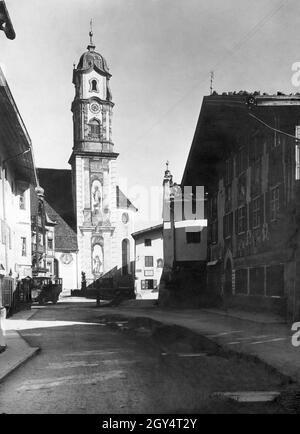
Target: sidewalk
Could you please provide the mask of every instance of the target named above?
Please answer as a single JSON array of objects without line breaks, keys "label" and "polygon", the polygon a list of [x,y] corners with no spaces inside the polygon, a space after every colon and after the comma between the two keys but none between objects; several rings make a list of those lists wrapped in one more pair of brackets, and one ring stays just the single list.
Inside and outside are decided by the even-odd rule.
[{"label": "sidewalk", "polygon": [[294,347],[291,341],[292,335],[296,332],[292,332],[289,325],[282,323],[280,318],[270,315],[256,315],[244,312],[226,312],[219,310],[171,310],[161,309],[150,304],[144,307],[131,305],[126,303],[116,308],[104,308],[99,310],[103,315],[107,313],[112,314],[120,314],[131,317],[147,317],[165,324],[182,326],[202,335],[212,340],[227,350],[233,351],[248,356],[254,356],[269,366],[274,368],[283,375],[290,377],[293,381],[300,382],[300,347]]},{"label": "sidewalk", "polygon": [[19,312],[11,318],[6,320],[6,341],[7,347],[6,351],[0,354],[0,382],[9,374],[24,363],[38,352],[39,348],[30,347],[27,343],[14,328],[18,328],[16,326],[19,321],[26,321],[35,314],[35,311],[29,310]]}]

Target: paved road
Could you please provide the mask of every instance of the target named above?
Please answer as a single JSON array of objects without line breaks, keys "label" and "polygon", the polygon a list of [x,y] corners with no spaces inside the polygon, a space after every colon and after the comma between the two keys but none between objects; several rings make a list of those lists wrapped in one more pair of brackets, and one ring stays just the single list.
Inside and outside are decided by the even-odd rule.
[{"label": "paved road", "polygon": [[[104,324],[101,320],[104,309],[100,312],[90,303],[70,303],[62,302],[55,306],[50,305],[40,310],[29,320],[20,323],[20,332],[31,346],[38,346],[42,349],[39,354],[9,376],[0,386],[0,413],[100,413],[104,414],[121,413],[158,413],[198,411],[229,411],[225,402],[217,406],[209,397],[211,393],[221,387],[224,391],[255,387],[255,381],[265,390],[271,390],[279,386],[279,380],[260,368],[256,371],[251,363],[221,359],[217,357],[203,357],[179,360],[162,356],[160,348],[143,334],[136,335],[119,331]],[[267,411],[278,411],[276,406],[268,404]],[[257,408],[247,407],[245,411],[257,411]],[[240,407],[234,407],[234,411],[239,411]],[[264,405],[258,408],[263,411]]]}]

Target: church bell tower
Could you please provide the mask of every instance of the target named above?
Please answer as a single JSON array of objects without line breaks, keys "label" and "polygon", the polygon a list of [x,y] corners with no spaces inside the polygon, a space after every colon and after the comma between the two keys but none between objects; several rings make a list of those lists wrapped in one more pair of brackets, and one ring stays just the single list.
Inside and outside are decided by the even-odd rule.
[{"label": "church bell tower", "polygon": [[95,51],[96,48],[93,41],[93,32],[91,27],[90,35],[90,42],[85,53],[81,57],[77,66],[73,71],[73,83],[75,87],[75,96],[72,105],[74,132],[74,142],[72,154],[69,161],[72,167],[73,193],[77,224],[78,252],[78,277],[81,278],[81,272],[86,273],[87,282],[97,279],[110,270],[116,261],[113,254],[116,250],[114,243],[114,235],[116,224],[116,161],[118,154],[114,152],[114,145],[112,141],[112,113],[113,107],[112,96],[109,85],[111,77],[106,61],[102,55]]}]

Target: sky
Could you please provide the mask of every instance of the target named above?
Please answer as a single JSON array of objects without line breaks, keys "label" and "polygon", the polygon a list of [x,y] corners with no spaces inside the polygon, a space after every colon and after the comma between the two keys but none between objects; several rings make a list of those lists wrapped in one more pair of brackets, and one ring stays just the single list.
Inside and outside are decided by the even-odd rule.
[{"label": "sky", "polygon": [[[128,185],[129,196],[133,199],[135,186],[142,186],[148,190],[152,187],[160,189],[166,161],[170,161],[170,169],[176,181],[180,183],[200,111],[203,96],[209,95],[210,71],[214,71],[214,89],[218,92],[241,90],[269,92],[300,92],[291,82],[293,63],[300,61],[300,32],[299,28],[300,2],[295,0],[52,0],[5,0],[17,35],[14,41],[0,37],[0,64],[3,69],[32,141],[37,167],[70,168],[68,161],[72,151],[73,139],[71,104],[74,97],[72,70],[87,46],[90,18],[94,23],[94,41],[97,49],[107,60],[112,76],[110,83],[114,101],[113,136],[115,151],[120,153],[118,166],[121,182]],[[154,215],[148,219],[149,225],[157,220]]]}]

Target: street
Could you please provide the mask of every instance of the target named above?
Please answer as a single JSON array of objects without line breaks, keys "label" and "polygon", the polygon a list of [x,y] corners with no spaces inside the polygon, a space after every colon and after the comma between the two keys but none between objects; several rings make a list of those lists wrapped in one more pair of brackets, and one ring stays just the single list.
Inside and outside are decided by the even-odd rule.
[{"label": "street", "polygon": [[210,353],[188,353],[182,341],[176,346],[176,336],[170,327],[161,330],[159,339],[151,337],[148,329],[139,323],[136,327],[125,327],[127,322],[117,315],[107,315],[105,309],[95,309],[95,302],[77,302],[71,298],[60,302],[55,306],[50,304],[45,307],[37,309],[35,314],[27,321],[20,323],[20,333],[32,347],[40,347],[40,352],[33,358],[7,377],[0,385],[0,413],[77,413],[126,414],[157,413],[210,412],[214,413],[231,412],[280,412],[285,410],[275,403],[239,403],[211,397],[213,393],[218,392],[259,390],[264,391],[280,390],[283,386],[282,381],[276,374],[268,372],[264,366],[238,358]]}]

